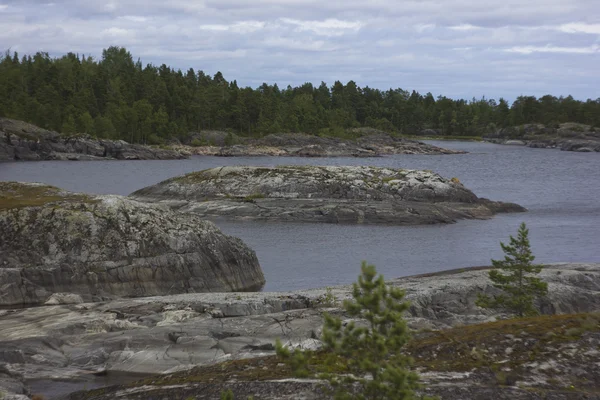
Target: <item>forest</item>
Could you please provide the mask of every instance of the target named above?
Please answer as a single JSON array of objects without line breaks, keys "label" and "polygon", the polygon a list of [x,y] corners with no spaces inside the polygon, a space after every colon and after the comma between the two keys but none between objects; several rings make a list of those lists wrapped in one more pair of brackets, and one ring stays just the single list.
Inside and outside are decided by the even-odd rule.
[{"label": "forest", "polygon": [[212,75],[192,68],[184,71],[166,66],[144,65],[125,48],[113,46],[103,50],[100,60],[72,53],[54,58],[43,52],[21,56],[16,52],[6,51],[0,58],[0,116],[22,120],[66,134],[85,133],[101,138],[121,139],[134,143],[160,144],[187,135],[189,131],[210,130],[225,130],[246,136],[260,136],[271,133],[288,132],[301,132],[326,136],[344,136],[349,128],[370,127],[406,135],[418,135],[428,128],[443,136],[478,136],[503,127],[531,123],[553,125],[564,122],[577,122],[600,127],[600,99],[581,101],[569,97],[542,96],[519,96],[511,104],[504,99],[455,99],[401,89],[382,90],[359,86],[353,80],[345,83],[336,80],[331,87],[324,81],[318,86],[308,83],[295,87],[280,88],[275,84],[264,83],[257,88],[240,87],[235,80],[228,81],[220,71]]}]

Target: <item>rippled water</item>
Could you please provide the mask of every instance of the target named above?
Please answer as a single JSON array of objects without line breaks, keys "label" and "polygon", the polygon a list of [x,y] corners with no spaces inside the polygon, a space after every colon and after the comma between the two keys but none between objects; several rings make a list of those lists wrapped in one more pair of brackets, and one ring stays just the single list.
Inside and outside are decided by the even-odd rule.
[{"label": "rippled water", "polygon": [[379,271],[389,278],[476,265],[488,265],[490,259],[503,256],[498,243],[515,232],[520,222],[525,221],[529,226],[533,251],[541,262],[560,262],[565,261],[600,262],[600,153],[580,153],[466,142],[430,142],[444,147],[467,150],[470,154],[433,156],[407,155],[363,159],[351,158],[333,158],[329,159],[257,157],[237,158],[195,157],[189,160],[157,161],[105,161],[73,162],[56,161],[40,162],[0,163],[0,180],[36,181],[55,185],[69,190],[96,193],[128,194],[138,189],[187,172],[223,165],[265,165],[299,164],[384,166],[400,168],[430,169],[447,177],[457,177],[479,196],[518,203],[530,209],[528,213],[501,215],[486,221],[463,221],[449,225],[399,227],[249,222],[216,222],[227,233],[241,237],[256,251],[267,279],[265,290],[286,290],[317,287],[353,282],[357,276],[361,259],[377,265]]}]

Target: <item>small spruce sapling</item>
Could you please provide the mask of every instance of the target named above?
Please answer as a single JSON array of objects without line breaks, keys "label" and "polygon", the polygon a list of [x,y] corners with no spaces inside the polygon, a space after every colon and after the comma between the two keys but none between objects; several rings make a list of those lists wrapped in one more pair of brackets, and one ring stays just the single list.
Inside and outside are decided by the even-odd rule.
[{"label": "small spruce sapling", "polygon": [[532,253],[528,236],[529,232],[525,223],[521,223],[518,232],[517,239],[510,235],[510,244],[500,243],[505,255],[504,260],[492,260],[494,269],[489,272],[489,277],[495,287],[503,291],[503,293],[495,296],[479,295],[476,303],[479,307],[498,309],[513,313],[520,317],[537,315],[538,312],[534,304],[535,299],[546,295],[548,291],[548,285],[540,279],[532,275],[538,274],[544,266],[532,263],[535,257]]},{"label": "small spruce sapling", "polygon": [[339,318],[326,314],[323,330],[323,351],[315,354],[297,349],[292,352],[278,342],[276,347],[278,356],[289,364],[297,377],[306,377],[310,375],[309,362],[313,356],[318,358],[326,372],[316,375],[320,378],[327,380],[333,390],[335,399],[365,399],[407,400],[425,397],[415,395],[414,391],[420,387],[418,374],[410,370],[411,358],[402,353],[402,349],[410,338],[409,330],[403,317],[404,312],[408,310],[409,304],[404,301],[404,291],[386,285],[383,276],[377,276],[375,267],[363,262],[358,282],[353,284],[352,300],[345,300],[343,304],[346,314],[354,320],[363,320],[365,323],[352,321],[346,324]]}]

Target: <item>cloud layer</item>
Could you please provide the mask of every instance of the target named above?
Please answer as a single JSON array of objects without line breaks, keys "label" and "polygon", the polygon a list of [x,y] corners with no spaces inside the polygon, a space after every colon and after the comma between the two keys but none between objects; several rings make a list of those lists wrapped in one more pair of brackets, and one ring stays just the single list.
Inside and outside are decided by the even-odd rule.
[{"label": "cloud layer", "polygon": [[210,73],[220,71],[229,79],[237,79],[240,85],[259,86],[262,82],[297,85],[309,81],[313,83],[354,80],[360,85],[382,88],[399,87],[455,97],[504,97],[512,99],[521,94],[573,95],[582,99],[600,97],[600,75],[597,67],[600,63],[600,16],[597,11],[597,0],[506,0],[492,4],[478,0],[359,0],[332,1],[314,0],[109,0],[56,0],[52,2],[32,0],[0,0],[0,49],[11,49],[23,53],[46,51],[55,56],[71,51],[99,57],[102,49],[112,45],[124,46],[145,63],[165,64],[184,69],[191,67]]}]

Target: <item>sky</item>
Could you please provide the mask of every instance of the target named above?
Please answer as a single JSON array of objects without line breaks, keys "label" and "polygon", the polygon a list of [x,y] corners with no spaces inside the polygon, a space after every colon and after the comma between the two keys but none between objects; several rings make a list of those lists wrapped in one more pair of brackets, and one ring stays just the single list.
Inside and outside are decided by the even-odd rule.
[{"label": "sky", "polygon": [[236,79],[239,85],[256,87],[265,82],[283,86],[300,84],[354,80],[358,85],[383,89],[400,88],[456,98],[504,98],[511,100],[520,95],[571,95],[582,100],[600,98],[600,0],[351,0],[56,0],[51,2],[31,0],[0,0],[0,49],[18,51],[21,55],[44,51],[55,57],[70,52],[101,57],[102,49],[113,45],[125,47],[145,64],[165,64],[185,70],[191,67],[212,74],[220,70],[228,80]]}]

